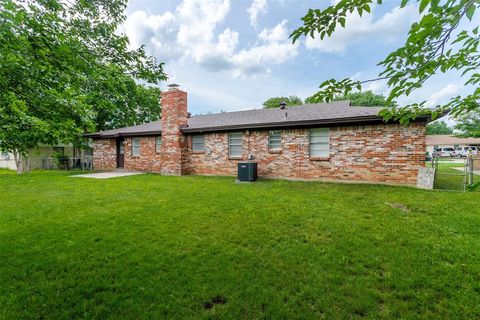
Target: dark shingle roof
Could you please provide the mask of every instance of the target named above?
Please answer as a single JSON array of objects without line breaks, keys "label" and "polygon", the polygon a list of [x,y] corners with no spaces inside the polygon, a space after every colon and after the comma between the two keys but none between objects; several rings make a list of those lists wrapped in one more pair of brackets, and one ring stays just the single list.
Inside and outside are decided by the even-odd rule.
[{"label": "dark shingle roof", "polygon": [[[274,109],[259,109],[194,116],[188,118],[188,126],[182,129],[183,132],[207,132],[240,129],[294,127],[312,125],[320,125],[354,123],[364,122],[381,121],[378,112],[384,107],[358,107],[350,106],[349,101],[338,101],[330,103],[309,104],[282,109],[278,108]],[[93,137],[105,137],[149,135],[161,134],[161,120],[150,122],[150,123],[89,134],[86,136]]]},{"label": "dark shingle roof", "polygon": [[103,131],[98,132],[85,135],[85,136],[90,137],[108,137],[127,136],[146,135],[150,135],[161,134],[161,120],[155,121],[139,125],[121,128]]}]

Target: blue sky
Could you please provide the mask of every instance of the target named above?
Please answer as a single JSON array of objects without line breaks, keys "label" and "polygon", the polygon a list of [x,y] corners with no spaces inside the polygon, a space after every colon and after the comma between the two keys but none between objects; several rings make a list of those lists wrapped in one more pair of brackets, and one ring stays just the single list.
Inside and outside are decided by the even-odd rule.
[{"label": "blue sky", "polygon": [[[121,30],[129,37],[132,47],[145,45],[147,52],[166,63],[165,69],[170,78],[166,83],[178,83],[189,95],[189,109],[193,114],[259,108],[265,99],[275,96],[297,95],[304,98],[315,92],[321,82],[331,78],[353,77],[362,80],[375,77],[381,69],[375,65],[389,53],[403,44],[410,25],[418,18],[418,10],[413,4],[402,9],[398,8],[399,1],[386,0],[383,5],[374,7],[371,14],[360,17],[355,14],[349,17],[345,29],[339,28],[332,38],[325,41],[309,39],[302,39],[294,45],[288,38],[289,34],[302,23],[300,19],[310,8],[323,8],[329,5],[330,1],[256,0],[188,0],[176,1],[130,0],[127,12],[127,19]],[[443,102],[463,91],[462,82],[458,75],[452,73],[435,78],[426,83],[425,87],[409,96],[399,99],[400,103],[429,100],[432,105]],[[385,93],[389,90],[382,81],[365,87],[379,93]]]}]

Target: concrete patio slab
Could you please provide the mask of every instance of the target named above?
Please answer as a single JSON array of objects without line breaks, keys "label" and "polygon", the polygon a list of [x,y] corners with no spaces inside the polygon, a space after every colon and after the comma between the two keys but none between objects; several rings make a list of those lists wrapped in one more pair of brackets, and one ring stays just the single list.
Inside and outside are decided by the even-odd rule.
[{"label": "concrete patio slab", "polygon": [[77,175],[73,175],[69,177],[73,177],[88,178],[99,179],[104,179],[122,177],[135,175],[144,174],[143,172],[100,172],[98,173],[83,174]]}]

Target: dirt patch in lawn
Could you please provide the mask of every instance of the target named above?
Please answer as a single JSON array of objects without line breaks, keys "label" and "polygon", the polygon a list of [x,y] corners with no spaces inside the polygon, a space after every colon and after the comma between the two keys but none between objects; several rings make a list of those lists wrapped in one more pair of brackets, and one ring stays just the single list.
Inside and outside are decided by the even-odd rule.
[{"label": "dirt patch in lawn", "polygon": [[405,213],[409,213],[411,211],[407,206],[400,203],[386,203],[386,204],[395,209],[398,209]]},{"label": "dirt patch in lawn", "polygon": [[225,297],[221,296],[215,296],[210,300],[205,302],[204,304],[204,308],[207,309],[211,309],[216,305],[220,304],[221,305],[226,304],[228,301]]}]

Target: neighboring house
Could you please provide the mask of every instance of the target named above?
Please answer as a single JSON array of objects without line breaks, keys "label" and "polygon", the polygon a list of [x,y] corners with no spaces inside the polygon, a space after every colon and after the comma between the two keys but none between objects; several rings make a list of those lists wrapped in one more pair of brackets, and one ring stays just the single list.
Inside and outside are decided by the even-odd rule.
[{"label": "neighboring house", "polygon": [[73,145],[69,144],[59,144],[54,146],[46,145],[40,145],[31,151],[29,156],[30,158],[30,165],[31,169],[54,169],[56,166],[54,157],[54,153],[60,153],[70,157],[74,157],[74,150]]},{"label": "neighboring house", "polygon": [[10,153],[6,152],[0,152],[0,168],[5,168],[13,170],[16,170],[16,164],[14,159],[14,155]]},{"label": "neighboring house", "polygon": [[451,135],[427,135],[426,140],[427,148],[427,152],[432,156],[434,149],[445,148],[453,148],[454,150],[458,150],[462,148],[472,146],[476,146],[479,151],[480,149],[480,138],[464,138],[458,137]]},{"label": "neighboring house", "polygon": [[[76,167],[81,168],[81,158],[85,163],[85,156],[91,156],[92,153],[91,148],[89,148],[82,150],[73,146],[73,144],[67,144],[61,143],[53,146],[49,145],[40,145],[34,149],[30,153],[30,163],[31,169],[55,169],[57,166],[54,156],[55,153],[61,154],[65,155],[68,159],[70,169],[71,168]],[[92,161],[87,159],[86,161]]]},{"label": "neighboring house", "polygon": [[415,185],[419,167],[425,165],[425,142],[427,117],[419,117],[407,126],[392,122],[386,124],[377,114],[381,108],[369,107],[352,107],[347,100],[326,104],[310,104],[282,109],[262,109],[195,116],[190,117],[187,111],[187,93],[172,86],[169,90],[162,93],[162,120],[141,125],[94,133],[85,135],[93,139],[94,168],[108,170],[119,168],[162,173],[168,175],[198,174],[203,175],[236,175],[238,162],[252,160],[258,163],[259,177],[299,179],[335,180]]},{"label": "neighboring house", "polygon": [[[29,155],[30,169],[56,169],[57,165],[54,157],[54,153],[64,154],[68,159],[70,169],[71,168],[76,167],[80,168],[83,161],[84,167],[92,166],[92,149],[90,148],[82,149],[76,148],[71,144],[58,144],[54,146],[48,145],[41,145],[31,150]],[[2,153],[0,156],[0,168],[8,168],[16,171],[16,165],[13,154],[9,153]]]}]

